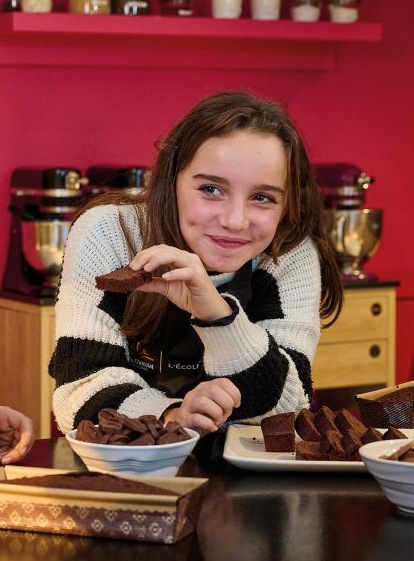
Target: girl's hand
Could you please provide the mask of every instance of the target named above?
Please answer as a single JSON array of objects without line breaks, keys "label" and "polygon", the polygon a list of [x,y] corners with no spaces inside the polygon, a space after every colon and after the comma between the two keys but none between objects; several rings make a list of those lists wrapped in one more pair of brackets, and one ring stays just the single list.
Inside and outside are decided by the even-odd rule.
[{"label": "girl's hand", "polygon": [[227,419],[231,414],[234,408],[239,407],[241,402],[241,395],[239,390],[229,379],[223,378],[216,379],[200,383],[192,390],[187,393],[180,407],[166,411],[164,415],[165,421],[178,421],[183,427],[210,432],[216,431]]},{"label": "girl's hand", "polygon": [[23,414],[8,407],[0,406],[0,460],[2,464],[9,464],[21,460],[27,453],[30,449],[34,441],[34,434],[31,420]]},{"label": "girl's hand", "polygon": [[153,292],[162,294],[180,308],[187,311],[200,321],[213,321],[231,315],[232,311],[226,301],[222,298],[210,279],[198,255],[166,245],[158,245],[144,250],[135,256],[129,266],[136,271],[142,269],[151,272],[162,266],[166,266],[171,269],[160,277],[154,277],[152,281],[141,286],[137,290],[144,292]]}]

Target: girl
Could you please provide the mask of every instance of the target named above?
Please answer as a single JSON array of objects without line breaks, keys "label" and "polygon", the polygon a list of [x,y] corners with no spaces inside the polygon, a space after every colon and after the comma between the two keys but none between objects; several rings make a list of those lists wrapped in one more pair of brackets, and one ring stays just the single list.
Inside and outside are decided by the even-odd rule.
[{"label": "girl", "polygon": [[[61,431],[68,432],[84,418],[96,422],[98,410],[106,406],[132,417],[148,414],[180,422],[183,426],[213,432],[227,420],[259,423],[262,417],[277,413],[300,410],[308,406],[312,391],[311,367],[320,332],[320,318],[337,317],[342,306],[342,289],[334,256],[323,230],[323,206],[306,151],[298,132],[281,107],[245,93],[225,92],[204,99],[176,124],[159,147],[159,154],[142,194],[132,200],[113,193],[92,200],[73,224],[67,243],[58,302],[56,306],[57,344],[49,369],[57,382],[52,405]],[[129,264],[133,269],[151,272],[154,279],[127,296],[96,290],[94,277]]]}]

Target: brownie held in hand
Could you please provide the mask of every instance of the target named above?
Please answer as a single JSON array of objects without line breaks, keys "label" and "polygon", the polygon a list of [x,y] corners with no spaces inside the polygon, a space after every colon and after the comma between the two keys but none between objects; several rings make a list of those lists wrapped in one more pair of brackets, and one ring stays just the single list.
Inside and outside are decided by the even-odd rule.
[{"label": "brownie held in hand", "polygon": [[126,266],[109,273],[95,277],[96,287],[100,290],[105,290],[111,292],[128,293],[133,291],[140,286],[152,280],[152,274],[143,270],[135,271],[130,266]]}]

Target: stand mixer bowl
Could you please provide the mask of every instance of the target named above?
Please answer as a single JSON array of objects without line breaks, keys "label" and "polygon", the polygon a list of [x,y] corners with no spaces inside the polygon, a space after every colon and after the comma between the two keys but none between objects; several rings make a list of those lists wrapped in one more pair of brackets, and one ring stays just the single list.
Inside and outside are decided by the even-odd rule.
[{"label": "stand mixer bowl", "polygon": [[328,235],[338,258],[342,279],[347,281],[372,280],[376,278],[373,274],[364,271],[363,266],[376,252],[379,246],[382,223],[382,210],[361,208],[349,210],[345,209],[325,209],[325,222]]},{"label": "stand mixer bowl", "polygon": [[70,221],[56,220],[36,220],[32,221],[22,220],[22,248],[23,254],[28,264],[44,277],[44,286],[57,286],[62,266],[63,254],[71,223]]}]

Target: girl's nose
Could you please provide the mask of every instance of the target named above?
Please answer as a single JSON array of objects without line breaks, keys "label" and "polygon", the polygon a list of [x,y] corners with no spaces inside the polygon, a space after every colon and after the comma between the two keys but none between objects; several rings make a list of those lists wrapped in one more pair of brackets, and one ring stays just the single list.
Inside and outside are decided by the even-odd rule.
[{"label": "girl's nose", "polygon": [[228,200],[225,205],[223,205],[221,214],[220,215],[220,225],[229,230],[236,231],[242,231],[247,229],[249,222],[247,209],[244,201],[234,201]]}]

